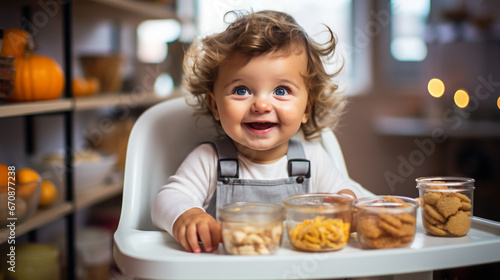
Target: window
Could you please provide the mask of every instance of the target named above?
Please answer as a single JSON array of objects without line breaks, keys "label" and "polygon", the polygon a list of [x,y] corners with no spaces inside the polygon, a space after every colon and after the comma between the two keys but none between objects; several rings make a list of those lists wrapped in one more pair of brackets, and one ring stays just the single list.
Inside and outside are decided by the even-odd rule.
[{"label": "window", "polygon": [[181,31],[181,27],[179,21],[169,19],[167,20],[149,20],[142,22],[137,28],[138,46],[137,56],[140,61],[146,63],[160,63],[165,60],[168,53],[167,43],[175,41],[180,35]]},{"label": "window", "polygon": [[430,9],[430,0],[414,0],[410,1],[404,0],[391,0],[391,7],[392,20],[391,29],[391,39],[390,50],[393,57],[399,61],[421,61],[425,59],[427,55],[427,47],[424,40],[426,22]]}]

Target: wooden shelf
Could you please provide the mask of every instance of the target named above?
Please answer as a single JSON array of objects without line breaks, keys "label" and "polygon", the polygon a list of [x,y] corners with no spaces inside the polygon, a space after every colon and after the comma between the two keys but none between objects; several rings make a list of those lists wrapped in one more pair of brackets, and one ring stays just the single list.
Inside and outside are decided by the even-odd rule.
[{"label": "wooden shelf", "polygon": [[40,101],[17,103],[7,103],[0,106],[0,117],[12,117],[36,114],[55,113],[74,110],[78,111],[96,109],[105,107],[122,106],[126,106],[130,108],[135,108],[141,106],[150,106],[160,102],[180,95],[181,89],[176,89],[167,97],[161,97],[152,92],[136,94],[116,93],[106,93],[88,97],[81,97],[69,99],[60,99],[44,101]]},{"label": "wooden shelf", "polygon": [[[25,221],[20,223],[16,223],[15,233],[17,237],[39,228],[68,214],[72,212],[74,208],[71,203],[66,202],[47,209],[38,209],[36,213],[32,217]],[[7,228],[3,228],[0,231],[0,244],[1,244],[7,241],[9,236],[10,230]]]},{"label": "wooden shelf", "polygon": [[82,110],[98,109],[99,108],[117,106],[126,106],[132,108],[139,106],[149,106],[162,101],[166,100],[167,98],[159,96],[153,93],[133,94],[108,93],[89,97],[85,97],[75,98],[75,110],[79,111]]},{"label": "wooden shelf", "polygon": [[158,18],[162,19],[171,18],[175,18],[175,11],[169,7],[166,3],[154,3],[145,1],[129,0],[91,0],[91,1],[123,10],[129,12],[135,13],[150,18]]},{"label": "wooden shelf", "polygon": [[78,210],[106,200],[110,198],[114,197],[122,193],[123,187],[123,182],[114,184],[99,186],[85,190],[76,192],[75,201],[75,206],[76,210]]},{"label": "wooden shelf", "polygon": [[390,117],[385,116],[375,118],[373,125],[374,128],[377,133],[383,135],[422,137],[430,137],[435,129],[441,129],[447,136],[454,137],[466,137],[470,138],[493,137],[500,137],[500,123],[492,121],[484,121],[464,120],[457,125],[454,126],[442,121],[420,118]]},{"label": "wooden shelf", "polygon": [[72,99],[56,99],[58,100],[38,101],[31,102],[13,103],[7,103],[0,106],[0,117],[11,117],[27,115],[48,113],[61,112],[68,111],[72,109]]},{"label": "wooden shelf", "polygon": [[[44,209],[38,209],[36,213],[29,219],[20,223],[16,223],[16,237],[20,236],[41,227],[66,215],[86,207],[88,207],[116,196],[122,193],[123,187],[123,183],[117,183],[115,184],[105,185],[96,187],[83,191],[77,191],[74,205],[68,202],[65,202],[50,208]],[[10,231],[7,227],[0,230],[0,245],[8,240]]]}]

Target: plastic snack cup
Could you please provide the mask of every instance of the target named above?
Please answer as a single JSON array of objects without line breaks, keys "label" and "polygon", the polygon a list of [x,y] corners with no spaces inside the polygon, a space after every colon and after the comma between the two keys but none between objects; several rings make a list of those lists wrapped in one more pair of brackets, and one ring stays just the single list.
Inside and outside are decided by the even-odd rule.
[{"label": "plastic snack cup", "polygon": [[283,202],[287,211],[286,225],[289,239],[291,243],[296,249],[304,251],[333,251],[342,249],[349,241],[352,210],[353,198],[349,196],[337,194],[315,193],[299,194],[288,197]]},{"label": "plastic snack cup", "polygon": [[389,248],[404,247],[412,243],[415,235],[416,227],[416,211],[418,207],[418,203],[416,199],[398,196],[373,196],[359,199],[355,201],[355,207],[357,226],[357,232],[358,240],[364,249],[382,249]]},{"label": "plastic snack cup", "polygon": [[470,229],[473,212],[473,203],[474,179],[462,177],[422,177],[416,179],[417,186],[422,206],[422,220],[425,230],[429,235],[445,237],[457,237],[466,235]]},{"label": "plastic snack cup", "polygon": [[227,253],[235,255],[265,255],[274,254],[281,244],[283,229],[283,223],[285,215],[285,209],[280,204],[261,202],[237,202],[224,205],[218,208],[218,219],[221,224],[224,247]]}]

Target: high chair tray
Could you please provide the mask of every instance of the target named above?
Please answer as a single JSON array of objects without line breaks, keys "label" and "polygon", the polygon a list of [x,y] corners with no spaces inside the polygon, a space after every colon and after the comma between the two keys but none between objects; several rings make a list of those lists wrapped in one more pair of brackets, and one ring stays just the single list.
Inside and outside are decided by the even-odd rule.
[{"label": "high chair tray", "polygon": [[301,252],[293,249],[287,238],[284,238],[283,243],[275,255],[265,256],[239,256],[226,254],[221,245],[218,252],[197,254],[185,252],[167,232],[131,230],[125,236],[123,230],[118,230],[115,234],[114,257],[117,264],[124,274],[138,278],[157,279],[249,279],[332,278],[355,277],[415,273],[462,266],[467,266],[500,261],[500,223],[477,217],[473,217],[471,229],[466,236],[453,238],[433,237],[426,234],[419,217],[415,239],[410,247],[404,248],[377,250],[367,250],[361,249],[356,239],[351,239],[348,245],[339,251],[324,253],[313,253]]}]

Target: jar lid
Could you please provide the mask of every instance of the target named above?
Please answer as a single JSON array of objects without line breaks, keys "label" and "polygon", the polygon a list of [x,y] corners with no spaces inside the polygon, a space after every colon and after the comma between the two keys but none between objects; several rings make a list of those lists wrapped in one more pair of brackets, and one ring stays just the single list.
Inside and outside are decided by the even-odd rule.
[{"label": "jar lid", "polygon": [[263,221],[283,221],[285,216],[285,209],[280,205],[275,203],[263,202],[237,202],[233,203],[227,204],[218,208],[218,219],[221,221],[233,222],[242,221],[252,221],[256,222]]},{"label": "jar lid", "polygon": [[[433,191],[450,191],[449,187],[455,191],[464,191],[468,190],[475,189],[474,184],[475,180],[472,178],[464,177],[442,176],[436,176],[434,177],[420,177],[416,179],[417,188],[422,189],[426,189],[432,186],[443,187],[442,189],[437,188],[433,188]],[[447,186],[449,188],[443,188]]]},{"label": "jar lid", "polygon": [[364,209],[376,212],[396,213],[401,212],[410,212],[419,207],[419,204],[417,200],[413,198],[401,196],[383,195],[376,196],[372,196],[358,199],[354,202],[355,209]]},{"label": "jar lid", "polygon": [[19,261],[23,260],[26,261],[41,260],[57,258],[59,254],[57,248],[53,245],[38,243],[23,243],[16,247],[16,254]]},{"label": "jar lid", "polygon": [[287,209],[293,209],[297,211],[321,211],[327,213],[332,212],[343,211],[348,209],[352,207],[353,202],[353,198],[350,196],[342,194],[324,193],[308,193],[306,194],[299,194],[290,196],[283,200],[283,203]]}]

